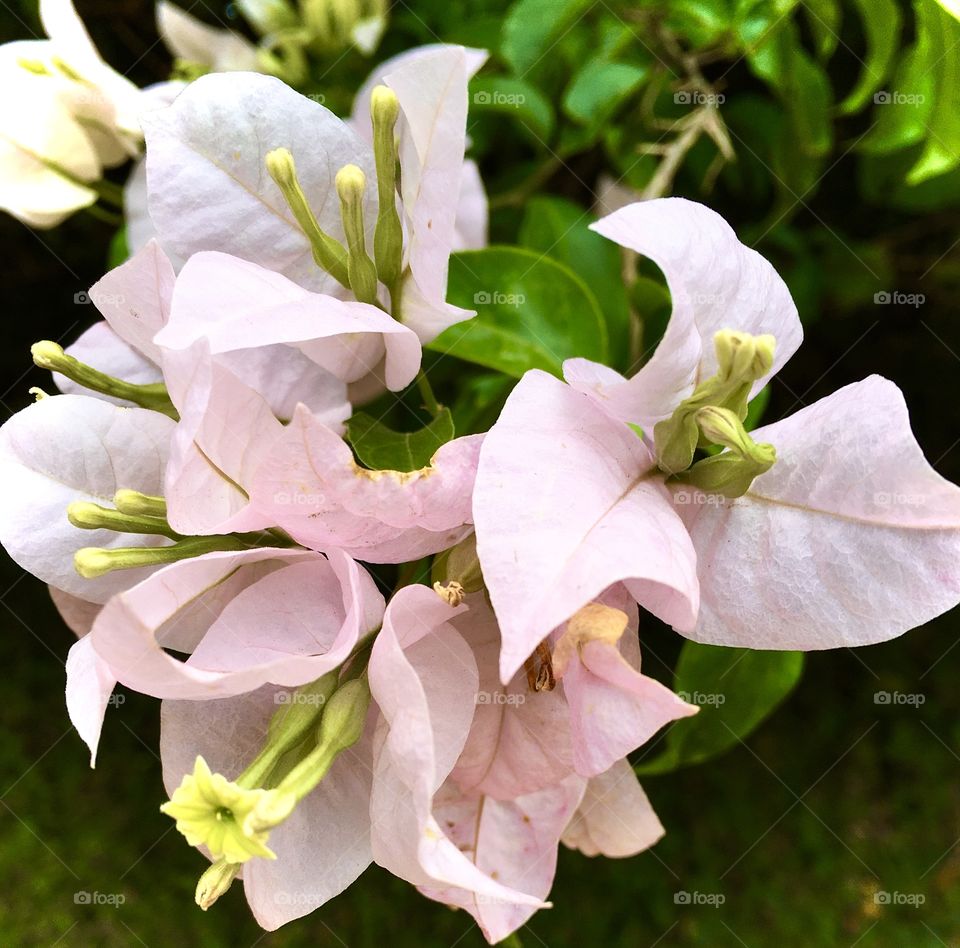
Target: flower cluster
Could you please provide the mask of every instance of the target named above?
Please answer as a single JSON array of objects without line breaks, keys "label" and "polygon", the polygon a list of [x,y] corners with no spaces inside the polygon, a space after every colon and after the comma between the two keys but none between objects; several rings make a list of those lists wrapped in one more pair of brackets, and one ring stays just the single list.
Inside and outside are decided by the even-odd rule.
[{"label": "flower cluster", "polygon": [[[33,347],[61,394],[44,394],[0,429],[0,540],[17,562],[46,583],[77,639],[67,662],[70,718],[94,755],[115,684],[161,699],[165,811],[211,862],[196,891],[205,909],[240,876],[254,916],[269,930],[318,907],[349,885],[373,861],[414,885],[427,897],[469,911],[492,943],[503,939],[547,903],[560,841],[589,855],[628,856],[651,846],[663,832],[628,759],[666,724],[698,711],[640,669],[639,606],[694,641],[768,649],[819,649],[884,641],[926,621],[960,601],[960,491],[932,471],[912,436],[903,399],[891,382],[871,377],[758,431],[745,425],[750,402],[801,344],[798,313],[780,276],[710,209],[676,198],[630,204],[594,225],[599,234],[659,265],[674,299],[670,325],[654,355],[631,379],[583,358],[566,362],[563,380],[536,369],[521,378],[489,433],[447,438],[425,466],[401,471],[361,465],[344,434],[355,409],[377,395],[416,385],[429,412],[442,414],[421,366],[422,350],[446,328],[475,316],[445,301],[450,252],[486,242],[486,206],[475,165],[465,159],[468,80],[485,60],[482,51],[437,45],[386,62],[361,90],[346,122],[273,77],[251,72],[204,76],[144,117],[146,202],[132,256],[89,290],[103,318],[66,351],[47,341]],[[399,565],[386,598],[378,580]]]}]

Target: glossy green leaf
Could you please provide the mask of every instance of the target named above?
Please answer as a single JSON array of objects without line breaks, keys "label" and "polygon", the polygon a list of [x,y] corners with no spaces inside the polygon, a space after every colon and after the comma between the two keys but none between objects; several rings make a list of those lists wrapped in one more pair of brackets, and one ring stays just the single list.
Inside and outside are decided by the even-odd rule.
[{"label": "glossy green leaf", "polygon": [[543,142],[551,137],[555,122],[553,107],[547,99],[536,87],[522,80],[503,76],[479,76],[470,83],[470,106],[473,111],[494,112],[514,118],[521,126],[526,128],[534,139]]},{"label": "glossy green leaf", "polygon": [[942,6],[932,0],[916,0],[915,7],[919,24],[925,24],[931,39],[931,70],[935,75],[934,104],[930,112],[924,151],[907,176],[907,184],[917,184],[947,172],[960,165],[960,47],[960,22]]},{"label": "glossy green leaf", "polygon": [[747,60],[756,75],[768,83],[777,95],[788,116],[793,149],[818,157],[828,153],[832,144],[832,126],[831,115],[832,93],[827,76],[821,68],[803,49],[796,24],[786,18],[765,23],[761,20],[753,22],[744,37],[747,47]]},{"label": "glossy green leaf", "polygon": [[893,68],[899,42],[902,16],[896,0],[852,0],[860,13],[866,40],[866,57],[857,83],[840,104],[839,108],[840,114],[852,114],[864,107],[876,91],[881,87]]},{"label": "glossy green leaf", "polygon": [[605,62],[593,60],[584,65],[573,77],[563,98],[563,108],[566,114],[576,122],[593,127],[598,127],[608,120],[630,95],[636,91],[650,72],[646,67],[620,62]]},{"label": "glossy green leaf", "polygon": [[599,303],[606,322],[612,367],[625,368],[629,361],[630,312],[622,274],[621,255],[619,246],[588,229],[595,217],[575,203],[559,197],[539,196],[528,201],[518,240],[523,246],[547,255],[573,269],[588,285]]},{"label": "glossy green leaf", "polygon": [[395,431],[364,412],[355,413],[347,423],[347,438],[362,464],[371,470],[413,471],[428,466],[432,457],[441,446],[454,438],[455,432],[452,416],[449,410],[445,408],[425,427],[411,433]]},{"label": "glossy green leaf", "polygon": [[593,0],[518,0],[511,7],[504,22],[500,52],[503,58],[518,76],[523,76],[542,62],[556,43],[561,39],[572,23],[593,5]]},{"label": "glossy green leaf", "polygon": [[687,641],[683,646],[676,670],[674,690],[690,703],[698,705],[700,709],[696,715],[674,723],[665,738],[666,750],[656,758],[640,763],[636,769],[641,774],[664,773],[713,758],[744,740],[780,705],[801,679],[804,661],[803,653],[763,651],[713,646]]},{"label": "glossy green leaf", "polygon": [[595,297],[577,273],[546,256],[519,248],[492,247],[481,250],[461,252],[452,256],[448,284],[448,300],[455,305],[475,310],[478,316],[449,328],[427,347],[517,377],[536,367],[560,376],[562,363],[567,358],[581,356],[599,361],[607,360],[608,349],[605,322]]}]

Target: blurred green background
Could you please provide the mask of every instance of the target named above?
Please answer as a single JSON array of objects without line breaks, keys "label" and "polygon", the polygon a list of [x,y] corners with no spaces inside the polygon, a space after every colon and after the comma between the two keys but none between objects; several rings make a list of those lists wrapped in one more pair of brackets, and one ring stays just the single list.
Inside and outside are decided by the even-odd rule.
[{"label": "blurred green background", "polygon": [[[770,33],[778,49],[741,50],[729,26],[742,3],[703,2],[619,4],[540,2],[541,19],[552,16],[564,29],[536,82],[552,117],[471,113],[471,132],[495,205],[493,234],[514,242],[527,198],[534,189],[590,207],[599,175],[607,170],[641,191],[657,171],[636,143],[676,140],[675,85],[666,81],[651,107],[647,77],[614,101],[599,96],[595,107],[612,108],[602,135],[564,97],[565,65],[624,23],[629,31],[608,43],[612,60],[648,77],[676,64],[674,41],[721,96],[736,159],[707,176],[718,147],[703,139],[682,156],[671,192],[705,200],[778,264],[790,284],[806,324],[807,342],[773,385],[767,418],[776,418],[874,371],[896,380],[906,394],[918,440],[939,472],[960,481],[960,323],[956,316],[960,265],[956,170],[909,186],[904,179],[931,139],[956,150],[942,117],[955,114],[956,72],[941,81],[922,135],[869,155],[857,145],[873,134],[875,109],[843,113],[822,100],[824,81],[834,102],[848,94],[871,50],[870,17],[882,18],[874,33],[893,30],[889,4],[752,4],[790,27]],[[718,760],[644,782],[669,835],[652,851],[621,863],[561,852],[552,912],[540,912],[520,934],[522,945],[913,946],[960,945],[960,613],[954,612],[886,646],[811,655],[799,689],[753,736]],[[98,766],[93,772],[63,710],[63,661],[71,642],[40,584],[2,560],[0,663],[5,672],[0,734],[0,944],[431,946],[480,945],[483,939],[469,917],[434,904],[375,867],[330,905],[274,934],[263,934],[250,917],[238,886],[206,915],[193,906],[193,887],[204,864],[159,813],[158,704],[132,694],[109,712]],[[38,233],[2,216],[4,327],[2,405],[6,414],[25,406],[43,374],[30,368],[28,345],[39,337],[71,341],[96,315],[73,298],[102,274],[111,229],[83,214],[52,232]],[[156,38],[150,5],[142,0],[81,0],[77,6],[109,61],[141,84],[166,77],[171,61]],[[382,54],[434,38],[495,45],[508,3],[397,3]],[[647,670],[668,680],[680,642],[650,622],[643,630]],[[317,74],[317,85],[342,98],[370,66],[355,54]],[[3,40],[39,34],[35,9],[26,2],[0,11]],[[921,32],[915,9],[900,5],[890,74]],[[238,24],[230,7],[197,4],[191,12],[213,22]],[[80,892],[123,895],[122,906],[77,904]],[[919,306],[874,303],[883,292],[924,295]],[[878,704],[878,691],[922,696],[914,704]],[[723,897],[723,905],[682,904],[682,892]],[[488,72],[509,78],[509,56],[500,55]],[[960,53],[947,43],[930,70]],[[835,41],[815,26],[827,18]]]}]

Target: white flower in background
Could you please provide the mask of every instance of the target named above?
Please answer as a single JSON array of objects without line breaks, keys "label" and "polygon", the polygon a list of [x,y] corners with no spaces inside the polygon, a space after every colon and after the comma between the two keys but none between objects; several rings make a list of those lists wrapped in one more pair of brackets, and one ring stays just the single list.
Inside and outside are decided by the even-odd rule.
[{"label": "white flower in background", "polygon": [[0,206],[35,227],[52,227],[74,212],[95,202],[103,168],[120,164],[139,152],[143,140],[137,119],[143,94],[134,84],[111,68],[100,56],[69,0],[40,0],[40,17],[49,39],[17,41],[0,46],[0,77],[5,91],[0,104]]},{"label": "white flower in background", "polygon": [[178,6],[165,0],[157,4],[156,12],[158,32],[171,54],[186,63],[203,67],[213,72],[244,71],[260,71],[257,47],[249,40],[236,32],[207,25]]}]

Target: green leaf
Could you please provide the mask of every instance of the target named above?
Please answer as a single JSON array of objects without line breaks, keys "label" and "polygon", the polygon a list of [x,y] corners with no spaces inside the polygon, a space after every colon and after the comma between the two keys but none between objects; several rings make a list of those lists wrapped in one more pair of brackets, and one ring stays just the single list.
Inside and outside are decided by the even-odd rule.
[{"label": "green leaf", "polygon": [[604,124],[630,95],[635,91],[648,76],[649,71],[646,67],[620,62],[604,62],[595,60],[583,66],[573,77],[563,99],[563,109],[570,118],[581,124],[596,128]]},{"label": "green leaf", "polygon": [[817,56],[820,60],[827,60],[834,52],[838,43],[841,26],[842,11],[839,3],[834,0],[805,0],[803,7],[811,33],[814,39]]},{"label": "green leaf", "polygon": [[560,376],[562,363],[567,358],[581,356],[599,361],[607,360],[607,336],[603,317],[595,297],[576,273],[546,256],[516,247],[495,247],[458,253],[451,257],[447,299],[455,305],[478,311],[476,317],[449,328],[427,347],[519,378],[529,369],[538,368]]},{"label": "green leaf", "polygon": [[514,117],[526,129],[537,142],[542,143],[551,137],[555,122],[553,107],[543,94],[531,84],[515,78],[500,76],[485,76],[475,78],[470,84],[470,103],[473,110],[499,113]]},{"label": "green leaf", "polygon": [[494,424],[502,409],[507,397],[516,383],[515,379],[500,373],[484,372],[470,376],[463,381],[451,409],[457,431],[463,434],[479,433],[488,430]]},{"label": "green leaf", "polygon": [[933,0],[919,0],[915,3],[917,40],[903,57],[890,83],[890,89],[873,97],[877,107],[874,111],[875,125],[861,143],[859,149],[872,154],[884,154],[922,142],[933,128],[935,100],[938,96],[941,78],[940,67],[944,62],[943,37],[937,30],[941,12]]},{"label": "green leaf", "polygon": [[109,244],[107,253],[108,263],[108,269],[113,269],[125,262],[130,256],[127,240],[127,230],[125,225],[117,230],[113,235]]},{"label": "green leaf", "polygon": [[924,152],[907,175],[907,183],[914,185],[947,172],[960,165],[960,40],[960,22],[943,7],[931,0],[914,0],[919,24],[926,26],[931,38],[931,57],[933,61],[929,68],[935,76],[934,104],[930,113]]},{"label": "green leaf", "polygon": [[630,312],[621,267],[621,253],[618,246],[589,229],[594,217],[572,201],[557,197],[539,196],[528,201],[518,240],[523,246],[547,255],[569,267],[584,279],[598,301],[606,322],[612,367],[626,368],[629,362]]},{"label": "green leaf", "polygon": [[791,20],[781,19],[766,23],[762,20],[753,20],[743,38],[747,48],[746,58],[754,73],[770,85],[780,100],[788,116],[793,149],[818,157],[828,154],[833,142],[831,115],[832,93],[827,76],[817,63],[809,57],[802,47],[797,26]]},{"label": "green leaf", "polygon": [[500,51],[503,58],[517,75],[524,75],[546,58],[550,50],[566,32],[571,24],[587,9],[593,5],[593,0],[518,0],[510,9],[504,22]]},{"label": "green leaf", "polygon": [[708,760],[747,738],[782,702],[798,683],[802,673],[804,658],[801,652],[775,652],[713,646],[687,641],[683,646],[676,671],[674,690],[701,710],[694,716],[675,722],[666,736],[666,748],[663,755],[636,765],[639,774],[659,774]]},{"label": "green leaf", "polygon": [[347,437],[361,463],[371,470],[415,471],[428,466],[433,456],[441,446],[454,438],[455,432],[452,416],[448,409],[444,408],[426,427],[411,433],[394,431],[364,412],[355,413],[347,423]]},{"label": "green leaf", "polygon": [[902,17],[897,0],[853,0],[861,15],[866,39],[866,57],[857,83],[840,104],[839,111],[842,115],[856,113],[868,103],[871,97],[882,85],[892,69],[898,49]]}]

